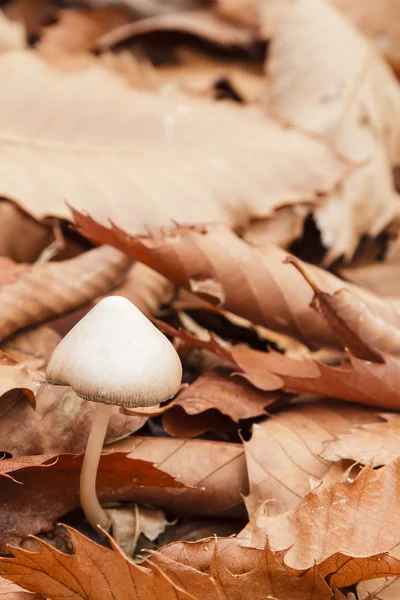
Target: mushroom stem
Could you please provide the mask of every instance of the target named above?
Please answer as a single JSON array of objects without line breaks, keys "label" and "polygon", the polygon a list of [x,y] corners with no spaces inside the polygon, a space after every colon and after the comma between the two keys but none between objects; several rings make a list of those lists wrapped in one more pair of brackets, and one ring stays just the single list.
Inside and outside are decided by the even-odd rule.
[{"label": "mushroom stem", "polygon": [[96,529],[98,525],[107,531],[110,529],[111,521],[104,510],[99,503],[96,492],[96,477],[101,454],[109,421],[113,410],[113,406],[109,404],[96,403],[96,407],[87,444],[80,475],[80,499],[82,508],[90,524]]}]

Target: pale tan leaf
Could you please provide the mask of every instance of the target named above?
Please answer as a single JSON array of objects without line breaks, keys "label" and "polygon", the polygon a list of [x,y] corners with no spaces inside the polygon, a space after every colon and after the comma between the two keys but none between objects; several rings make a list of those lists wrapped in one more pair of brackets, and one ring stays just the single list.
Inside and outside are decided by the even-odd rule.
[{"label": "pale tan leaf", "polygon": [[398,414],[380,413],[379,416],[384,421],[382,422],[367,424],[363,424],[351,429],[347,432],[337,433],[336,438],[325,442],[323,450],[320,454],[322,458],[331,461],[335,461],[345,459],[352,459],[362,464],[366,464],[370,463],[377,466],[388,464],[400,456],[400,418]]},{"label": "pale tan leaf", "polygon": [[283,121],[325,141],[333,150],[353,163],[354,169],[343,185],[324,201],[314,215],[321,231],[323,244],[330,250],[326,260],[331,261],[343,254],[350,259],[362,234],[377,235],[395,215],[398,203],[392,181],[391,167],[399,159],[400,145],[400,122],[397,116],[397,107],[400,101],[400,88],[390,70],[376,51],[329,3],[319,0],[295,0],[286,14],[276,32],[267,66],[270,79],[269,102],[271,111]]},{"label": "pale tan leaf", "polygon": [[53,329],[45,325],[40,325],[34,328],[25,330],[10,337],[0,344],[0,347],[5,353],[16,361],[24,364],[34,369],[43,369],[55,348],[61,340],[61,336]]},{"label": "pale tan leaf", "polygon": [[0,596],[1,600],[45,600],[43,597],[36,594],[33,594],[24,590],[19,586],[7,580],[0,577]]},{"label": "pale tan leaf", "polygon": [[[283,411],[261,423],[253,425],[251,441],[244,442],[250,486],[250,493],[246,500],[246,504],[250,517],[263,502],[268,502],[267,509],[270,516],[278,515],[297,506],[308,493],[319,485],[331,466],[326,462],[332,458],[325,456],[323,460],[320,455],[326,443],[342,433],[345,437],[353,424],[376,423],[377,419],[371,410],[348,406],[342,403],[332,401],[299,405]],[[340,468],[335,476],[341,476]]]},{"label": "pale tan leaf", "polygon": [[1,195],[16,201],[38,219],[51,215],[70,217],[65,200],[77,208],[87,210],[100,219],[111,219],[133,233],[143,232],[144,227],[170,224],[174,219],[180,222],[221,221],[231,225],[246,224],[250,218],[268,216],[276,206],[308,202],[319,203],[321,193],[330,191],[347,173],[347,163],[336,158],[323,144],[284,127],[267,118],[261,109],[198,100],[187,96],[152,94],[132,89],[121,78],[96,63],[87,69],[67,73],[54,70],[31,52],[0,55],[0,77],[7,78],[8,86],[0,101],[0,117]]},{"label": "pale tan leaf", "polygon": [[14,281],[0,287],[0,338],[3,339],[22,328],[47,320],[54,318],[88,303],[100,295],[111,290],[122,280],[132,263],[129,258],[110,247],[101,247],[84,253],[78,257],[58,263],[54,262],[26,266]]},{"label": "pale tan leaf", "polygon": [[11,50],[24,48],[26,44],[24,27],[21,23],[15,22],[8,18],[2,10],[0,10],[0,52],[7,50]]},{"label": "pale tan leaf", "polygon": [[397,600],[400,593],[400,577],[387,577],[389,578],[375,579],[362,582],[357,585],[357,593],[359,600]]},{"label": "pale tan leaf", "polygon": [[[9,392],[2,397],[0,407],[0,452],[10,453],[13,457],[43,454],[48,455],[70,452],[79,453],[84,451],[87,441],[96,405],[79,397],[69,388],[51,386],[40,380],[35,388],[36,398],[36,407],[34,411],[21,391]],[[118,440],[140,429],[146,421],[146,416],[128,416],[114,410],[107,432],[106,441],[108,443]],[[4,375],[3,369],[0,365],[0,373],[3,383]],[[17,382],[22,388],[22,383]]]},{"label": "pale tan leaf", "polygon": [[210,10],[199,10],[197,11],[188,11],[167,13],[139,20],[123,25],[112,31],[103,35],[97,42],[97,48],[104,50],[124,41],[133,39],[137,36],[142,36],[148,33],[163,32],[175,32],[194,36],[220,46],[250,48],[254,43],[254,32],[249,28],[240,27],[224,19],[216,13]]}]

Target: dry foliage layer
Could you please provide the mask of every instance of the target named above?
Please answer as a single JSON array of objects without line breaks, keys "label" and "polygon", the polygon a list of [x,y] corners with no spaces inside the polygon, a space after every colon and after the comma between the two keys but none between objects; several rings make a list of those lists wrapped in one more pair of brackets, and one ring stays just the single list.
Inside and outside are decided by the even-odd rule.
[{"label": "dry foliage layer", "polygon": [[[392,600],[400,594],[400,247],[398,179],[400,152],[400,14],[396,1],[329,0],[91,0],[84,4],[43,0],[10,0],[0,13],[0,77],[4,83],[0,101],[0,448],[0,600],[226,600]],[[107,295],[123,296],[138,306],[174,343],[183,364],[183,381],[177,396],[161,406],[113,411],[98,472],[97,492],[114,521],[113,539],[89,529],[79,505],[79,473],[95,407],[68,388],[48,385],[44,370],[56,345],[92,307]]]}]

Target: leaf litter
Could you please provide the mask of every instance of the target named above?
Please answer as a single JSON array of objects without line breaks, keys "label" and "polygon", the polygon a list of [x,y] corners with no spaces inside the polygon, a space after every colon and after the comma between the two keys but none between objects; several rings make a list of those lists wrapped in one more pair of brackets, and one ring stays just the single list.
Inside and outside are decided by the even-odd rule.
[{"label": "leaf litter", "polygon": [[[0,72],[8,83],[0,101],[0,453],[0,596],[6,600],[105,599],[219,599],[389,600],[397,596],[400,576],[399,485],[400,436],[399,407],[400,305],[398,297],[398,199],[395,177],[399,156],[398,12],[390,0],[376,8],[374,3],[309,0],[220,0],[214,3],[181,0],[115,3],[98,0],[86,3],[10,0],[0,14]],[[55,346],[88,311],[109,295],[122,296],[137,305],[173,343],[183,364],[183,382],[176,397],[158,407],[113,411],[99,464],[97,490],[101,504],[113,515],[113,538],[90,529],[79,507],[79,471],[96,407],[67,388],[48,385],[44,371]]]}]

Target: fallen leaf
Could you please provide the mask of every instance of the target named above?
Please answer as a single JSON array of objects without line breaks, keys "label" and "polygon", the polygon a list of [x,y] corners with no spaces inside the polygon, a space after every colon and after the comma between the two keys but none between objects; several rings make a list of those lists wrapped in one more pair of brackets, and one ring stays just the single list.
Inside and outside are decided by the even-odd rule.
[{"label": "fallen leaf", "polygon": [[0,570],[8,579],[18,582],[31,591],[49,596],[54,600],[63,600],[66,596],[72,600],[125,600],[130,599],[151,600],[161,598],[165,600],[188,600],[193,597],[187,594],[156,569],[151,570],[145,567],[137,565],[126,556],[110,538],[111,550],[95,544],[73,529],[65,527],[72,550],[71,554],[65,554],[38,539],[40,552],[31,552],[18,548],[12,548],[14,558],[0,558]]},{"label": "fallen leaf", "polygon": [[169,522],[165,517],[165,513],[161,510],[145,508],[136,504],[130,507],[122,507],[107,509],[106,512],[112,523],[112,530],[113,538],[120,548],[129,556],[133,555],[137,545],[140,535],[143,534],[147,540],[153,541],[157,539],[165,530]]},{"label": "fallen leaf", "polygon": [[0,346],[1,350],[16,361],[34,369],[43,369],[49,359],[51,354],[62,338],[55,330],[45,325],[38,326],[18,333],[6,339]]},{"label": "fallen leaf", "polygon": [[[230,600],[241,598],[272,598],[279,600],[294,598],[301,600],[331,600],[332,591],[318,572],[314,568],[300,578],[293,575],[275,558],[267,543],[264,550],[258,552],[241,546],[236,540],[210,539],[195,543],[178,543],[165,547],[159,552],[152,552],[150,559],[145,563],[154,564],[175,583],[200,599],[211,598],[212,588],[209,581],[203,579],[203,587],[199,588],[198,572],[209,575],[215,582],[221,596],[215,596]],[[179,548],[179,555],[174,560],[168,557],[175,553],[174,546]],[[234,565],[230,559],[233,550],[235,554]],[[224,547],[226,542],[229,542],[228,553]],[[253,558],[249,565],[249,557]]]},{"label": "fallen leaf", "polygon": [[375,579],[362,582],[357,585],[357,595],[359,600],[397,600],[400,592],[400,577],[387,577],[389,578]]},{"label": "fallen leaf", "polygon": [[[196,379],[189,387],[185,389],[168,405],[159,412],[163,413],[163,426],[171,435],[192,436],[209,430],[214,431],[216,426],[215,418],[210,418],[210,415],[205,415],[206,411],[215,410],[237,423],[242,419],[249,419],[265,414],[265,408],[274,402],[277,398],[276,394],[261,392],[239,378],[230,377],[228,373],[217,372],[205,373]],[[181,409],[189,416],[181,423]]]},{"label": "fallen leaf", "polygon": [[0,577],[0,598],[3,600],[46,600],[41,596],[34,594],[30,593],[23,589],[19,586],[7,580]]},{"label": "fallen leaf", "polygon": [[384,421],[376,423],[358,425],[348,431],[336,434],[336,438],[325,442],[323,450],[320,454],[325,460],[334,461],[345,459],[352,459],[364,465],[369,463],[376,467],[377,466],[388,464],[400,456],[400,418],[398,414],[380,413],[379,417]]},{"label": "fallen leaf", "polygon": [[[78,488],[80,470],[82,462],[82,455],[62,454],[49,456],[24,457],[0,461],[0,469],[3,476],[0,497],[0,504],[2,508],[0,519],[0,552],[6,552],[6,544],[20,542],[21,538],[34,533],[52,530],[55,519],[80,506]],[[145,460],[129,458],[124,452],[114,452],[102,455],[97,476],[97,487],[100,499],[104,504],[118,500],[134,500],[136,490],[139,496],[151,501],[158,488],[165,488],[164,497],[173,495],[173,490],[185,487],[183,483],[179,482],[163,470],[156,468],[152,463]]]},{"label": "fallen leaf", "polygon": [[16,361],[0,350],[0,397],[3,401],[6,395],[11,394],[15,394],[20,398],[28,405],[35,406],[35,397],[38,393],[44,381],[43,375],[36,371],[28,368],[25,364]]},{"label": "fallen leaf", "polygon": [[117,7],[105,7],[107,6],[89,10],[81,10],[77,9],[61,10],[58,14],[57,22],[44,28],[39,42],[36,46],[36,49],[47,58],[53,60],[64,54],[78,54],[89,50],[100,36],[129,21],[127,14],[122,10]]},{"label": "fallen leaf", "polygon": [[[268,502],[268,515],[274,516],[296,507],[309,492],[318,486],[330,467],[327,461],[331,460],[325,453],[321,454],[330,440],[334,441],[343,431],[344,439],[354,424],[375,423],[377,419],[372,411],[360,407],[352,407],[336,401],[299,405],[283,411],[258,424],[253,424],[251,440],[244,442],[250,486],[250,493],[246,500],[246,504],[250,517],[262,503]],[[341,476],[340,469],[336,476]]]},{"label": "fallen leaf", "polygon": [[[348,568],[348,578],[354,578],[351,559],[367,558],[387,552],[400,564],[398,558],[398,517],[399,507],[396,499],[399,492],[399,474],[400,462],[397,458],[394,462],[376,471],[369,465],[363,468],[356,479],[349,479],[335,483],[328,489],[320,487],[309,493],[295,509],[277,517],[266,517],[257,524],[263,528],[273,550],[280,551],[287,550],[284,560],[286,565],[299,572],[310,568],[315,564],[319,565],[319,571],[325,576],[333,572],[338,579],[339,566]],[[338,565],[338,554],[343,554],[342,563]]]},{"label": "fallen leaf", "polygon": [[281,120],[326,142],[333,150],[353,164],[353,170],[340,189],[329,195],[315,211],[314,217],[321,232],[323,245],[329,250],[325,261],[332,262],[343,254],[348,260],[352,256],[362,235],[377,236],[396,215],[398,201],[393,185],[391,168],[399,159],[400,122],[397,118],[397,107],[400,101],[400,88],[393,74],[375,49],[328,3],[317,0],[296,0],[287,11],[274,36],[267,64],[269,80],[269,105],[273,113]]},{"label": "fallen leaf", "polygon": [[0,51],[20,49],[25,47],[25,31],[22,25],[13,21],[6,16],[2,10],[0,10]]},{"label": "fallen leaf", "polygon": [[[21,392],[9,392],[1,397],[0,412],[0,452],[8,453],[14,457],[34,455],[52,455],[69,452],[80,453],[84,451],[87,441],[96,405],[79,397],[69,388],[51,386],[40,380],[40,387],[36,390],[36,410],[32,409]],[[127,436],[141,428],[146,421],[146,417],[124,415],[117,410],[112,415],[105,442],[110,443]],[[2,370],[0,365],[0,376]]]},{"label": "fallen leaf", "polygon": [[[283,264],[287,256],[285,252],[270,244],[255,248],[245,243],[224,225],[211,225],[199,227],[177,227],[170,230],[163,230],[159,237],[133,237],[114,226],[109,229],[88,216],[73,209],[73,216],[80,232],[99,242],[111,244],[135,259],[141,261],[160,273],[173,283],[188,289],[202,298],[252,322],[289,335],[309,345],[324,346],[341,346],[339,340],[326,322],[309,307],[312,296],[300,274],[293,271],[291,266]],[[371,310],[389,324],[395,326],[400,325],[400,305],[396,300],[378,297],[356,286],[348,285],[328,272],[310,265],[306,269],[321,289],[330,294],[346,286],[367,303]]]},{"label": "fallen leaf", "polygon": [[[336,158],[324,144],[282,126],[267,117],[262,109],[240,106],[233,103],[216,103],[181,95],[156,94],[133,89],[121,78],[96,62],[85,70],[66,72],[54,70],[34,53],[14,52],[0,56],[0,75],[8,79],[7,94],[1,95],[0,118],[2,165],[0,195],[15,201],[38,220],[50,215],[71,218],[65,199],[77,208],[89,211],[99,219],[110,219],[134,233],[143,232],[144,228],[170,224],[172,220],[188,223],[203,221],[220,221],[235,225],[245,225],[251,218],[268,216],[278,206],[305,202],[318,203],[322,193],[332,190],[347,173],[347,163]],[[52,177],[44,177],[43,172],[47,173],[50,165]],[[21,109],[16,111],[16,98]],[[32,105],[33,95],[38,100]],[[157,164],[157,177],[153,176]]]},{"label": "fallen leaf", "polygon": [[240,47],[250,49],[254,44],[254,36],[252,31],[236,25],[222,18],[216,13],[210,10],[175,12],[162,14],[125,24],[110,32],[103,35],[97,42],[96,47],[102,50],[108,49],[117,44],[127,40],[131,41],[136,37],[168,31],[195,36],[217,45],[229,47]]},{"label": "fallen leaf", "polygon": [[[130,502],[161,508],[173,515],[214,516],[232,518],[245,517],[245,510],[242,495],[248,492],[247,475],[242,445],[201,440],[177,440],[168,438],[134,437],[107,446],[101,459],[97,480],[97,487],[100,499],[103,503]],[[79,506],[78,483],[82,457],[70,454],[52,455],[7,459],[0,463],[3,472],[13,476],[3,478],[0,493],[0,552],[4,550],[6,543],[15,543],[28,534],[52,530],[53,522]]]},{"label": "fallen leaf", "polygon": [[0,287],[0,340],[23,328],[53,318],[89,302],[98,296],[113,289],[125,275],[133,261],[111,247],[100,247],[87,252],[75,258],[59,263],[53,262],[34,265],[22,268],[17,279]]},{"label": "fallen leaf", "polygon": [[396,71],[400,70],[399,21],[400,15],[399,6],[396,0],[373,1],[367,3],[359,2],[356,0],[334,0],[335,6],[348,18],[359,27],[361,31],[371,39]]}]

